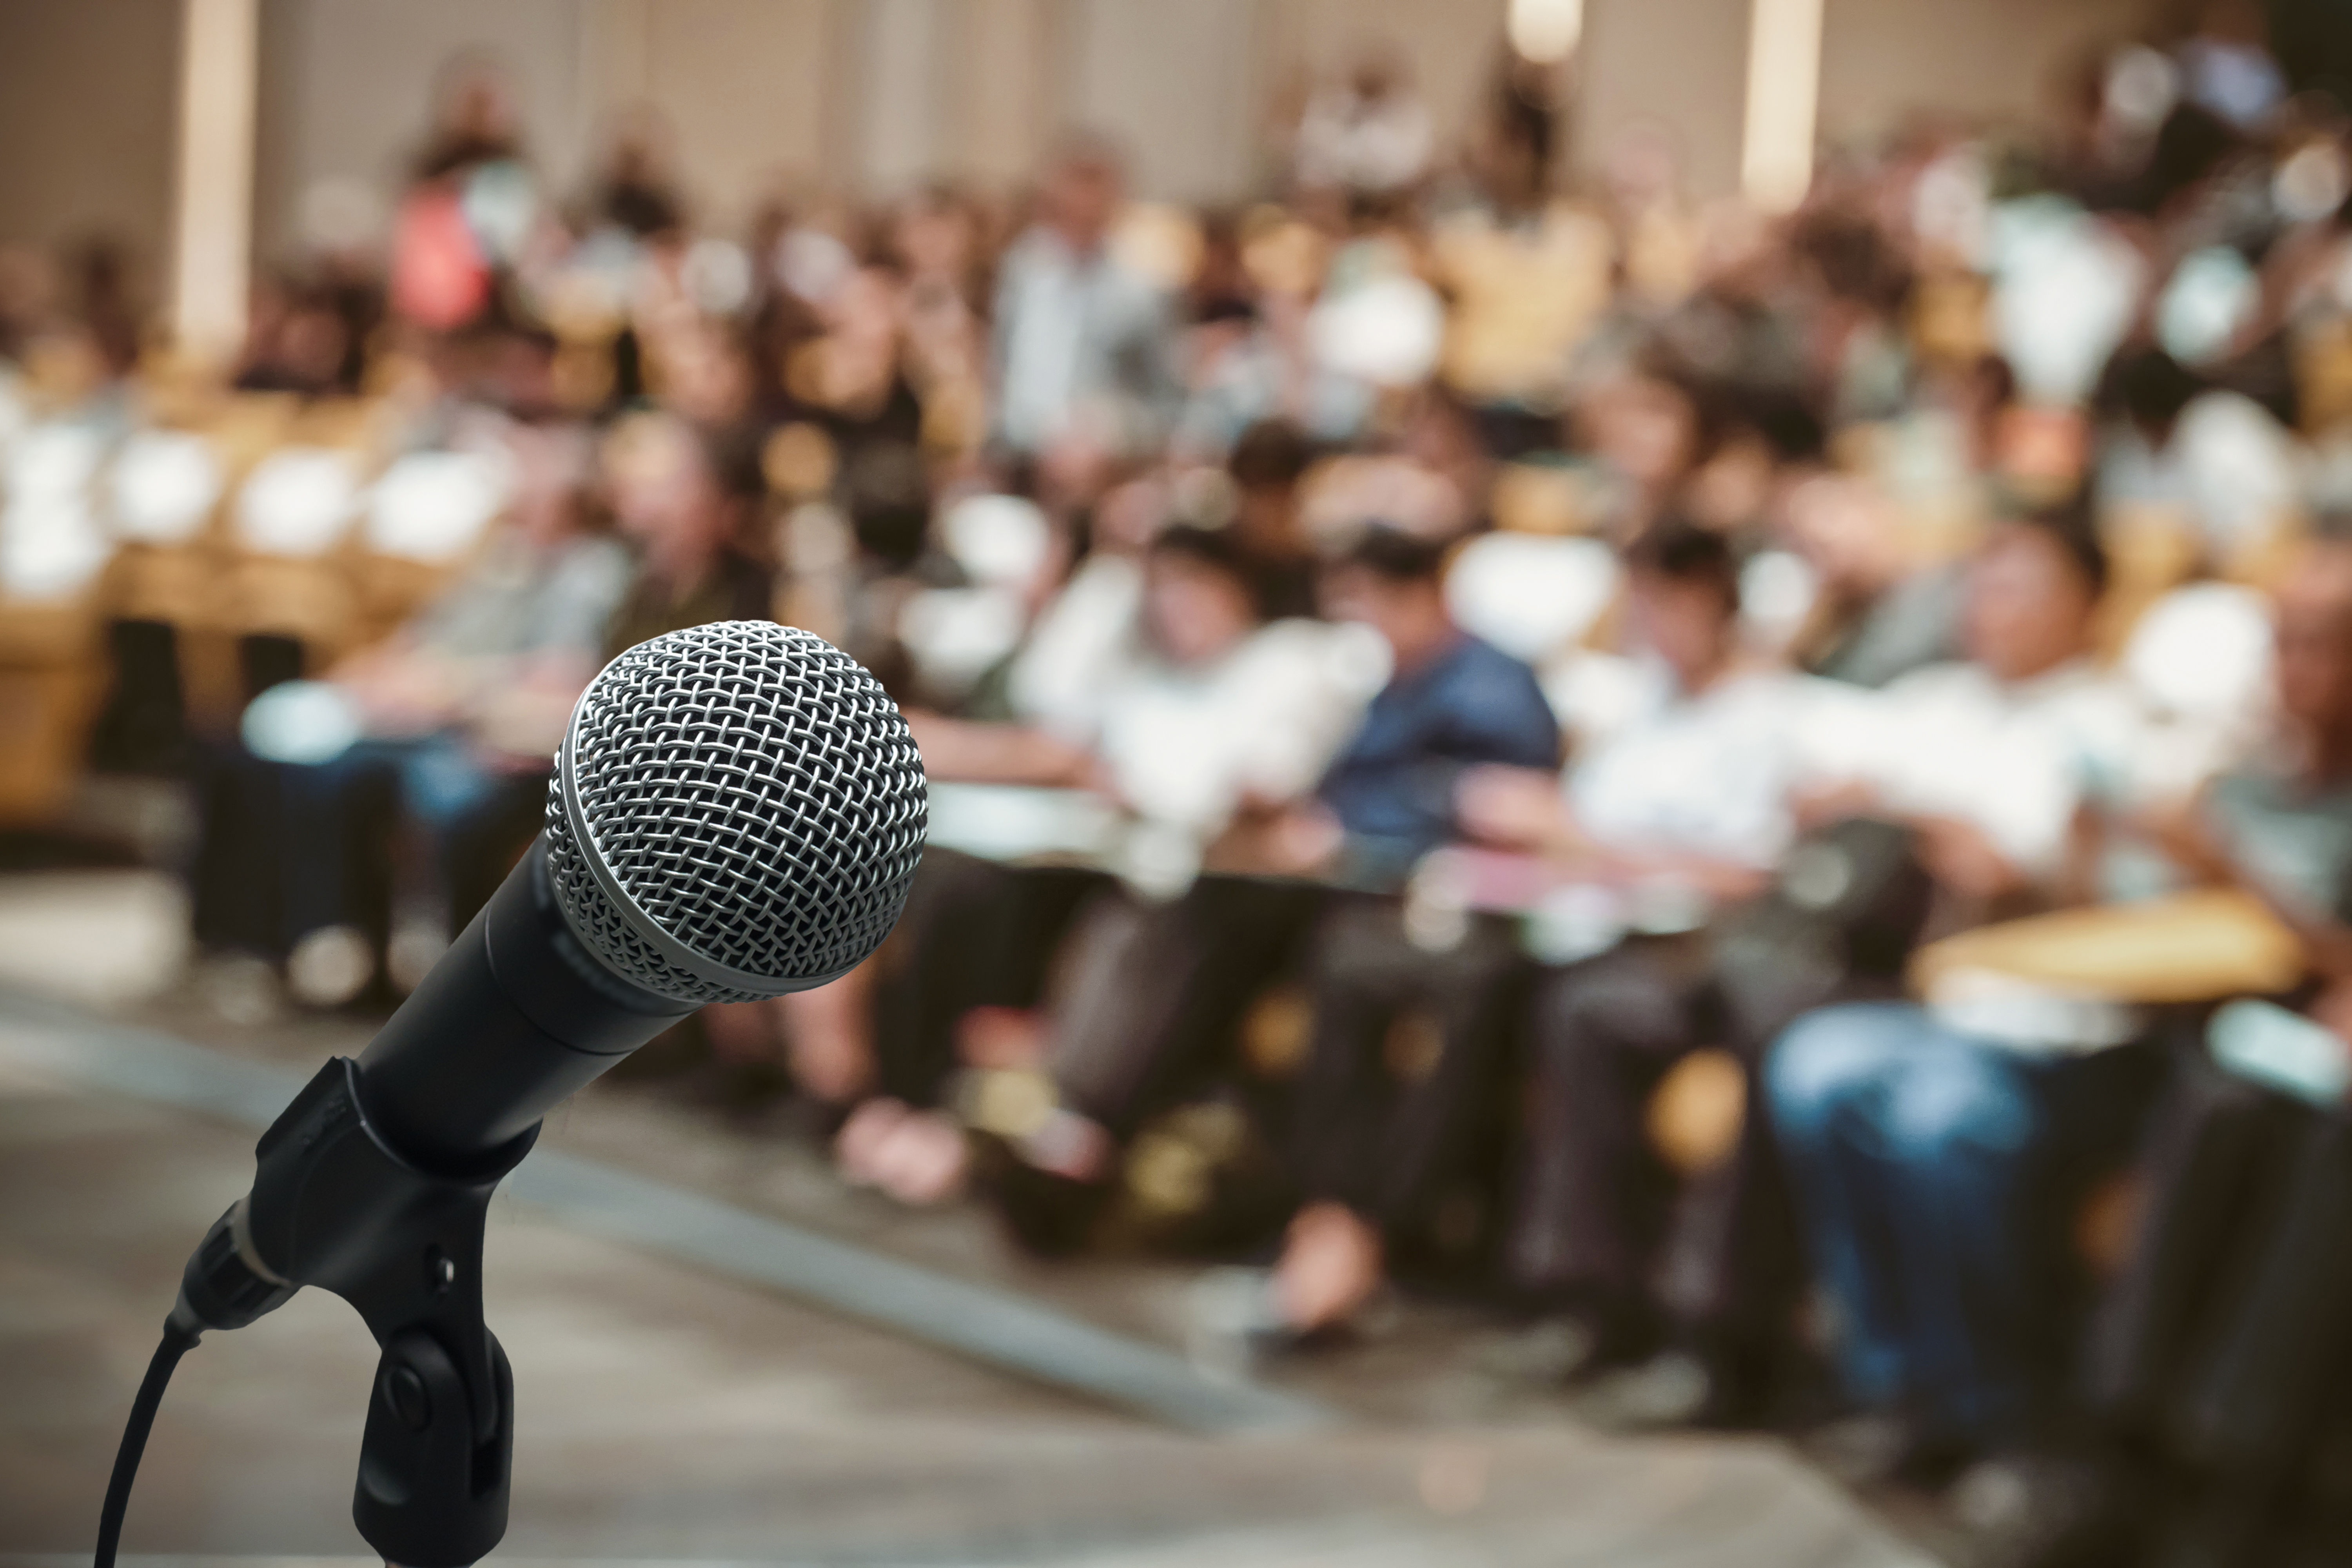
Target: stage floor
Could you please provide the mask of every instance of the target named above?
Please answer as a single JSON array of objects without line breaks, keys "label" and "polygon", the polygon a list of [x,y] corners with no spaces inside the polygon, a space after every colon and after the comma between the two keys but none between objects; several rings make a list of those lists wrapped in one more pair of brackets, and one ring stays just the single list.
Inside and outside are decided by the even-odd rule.
[{"label": "stage floor", "polygon": [[[490,1318],[512,1358],[518,1384],[514,1514],[500,1562],[871,1564],[1087,1564],[1136,1568],[1571,1564],[1846,1568],[1927,1563],[1773,1441],[1700,1438],[1634,1441],[1600,1436],[1540,1406],[1435,1399],[1436,1372],[1354,1399],[1339,1367],[1295,1385],[1334,1416],[1329,1425],[1206,1435],[1150,1415],[1151,1399],[1107,1404],[804,1302],[726,1266],[688,1266],[582,1223],[557,1185],[547,1204],[499,1200],[487,1268]],[[118,1427],[192,1242],[250,1177],[252,1131],[86,1071],[112,1027],[58,1013],[0,1008],[0,1562],[85,1563]],[[241,1334],[211,1336],[184,1363],[164,1405],[133,1502],[124,1549],[140,1559],[362,1560],[348,1510],[373,1344],[348,1308],[314,1291]],[[550,1149],[730,1199],[712,1150],[674,1152],[668,1170],[614,1156],[668,1125],[606,1110],[553,1129]],[[1132,1270],[1074,1275],[1049,1306],[1120,1331],[1149,1352],[1177,1275]],[[962,1218],[886,1238],[888,1247],[1031,1310],[1042,1299]],[[826,1201],[790,1173],[776,1208]]]}]

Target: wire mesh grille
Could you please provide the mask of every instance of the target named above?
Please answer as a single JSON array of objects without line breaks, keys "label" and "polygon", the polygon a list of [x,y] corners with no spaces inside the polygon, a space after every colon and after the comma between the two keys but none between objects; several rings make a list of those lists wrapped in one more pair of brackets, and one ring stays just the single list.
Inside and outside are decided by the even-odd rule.
[{"label": "wire mesh grille", "polygon": [[[550,879],[574,929],[618,972],[646,989],[687,1002],[739,1001],[775,994],[847,969],[877,947],[898,919],[924,843],[927,799],[921,763],[901,715],[870,674],[836,647],[808,633],[764,622],[726,622],[669,634],[634,647],[611,663],[582,697],[569,757],[581,822],[632,909],[616,909],[591,872],[563,808],[562,777],[551,787],[547,820]],[[762,991],[716,984],[667,959],[644,934],[647,923],[710,963],[775,983]]]}]

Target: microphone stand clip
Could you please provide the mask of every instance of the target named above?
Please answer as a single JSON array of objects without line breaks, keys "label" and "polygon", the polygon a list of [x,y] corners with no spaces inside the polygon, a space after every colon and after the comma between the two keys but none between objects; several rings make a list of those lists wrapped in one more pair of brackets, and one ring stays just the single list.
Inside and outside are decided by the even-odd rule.
[{"label": "microphone stand clip", "polygon": [[395,1154],[365,1117],[356,1062],[340,1057],[326,1063],[257,1144],[257,1172],[252,1193],[216,1221],[184,1272],[182,1307],[207,1328],[241,1328],[311,1284],[341,1297],[357,1310],[382,1348],[364,1430],[352,1516],[362,1537],[387,1562],[411,1568],[465,1568],[489,1553],[507,1528],[512,1434],[512,1378],[507,1357],[483,1320],[480,1278],[486,1208],[498,1183],[527,1154],[540,1131],[536,1122],[471,1170],[425,1172]]}]

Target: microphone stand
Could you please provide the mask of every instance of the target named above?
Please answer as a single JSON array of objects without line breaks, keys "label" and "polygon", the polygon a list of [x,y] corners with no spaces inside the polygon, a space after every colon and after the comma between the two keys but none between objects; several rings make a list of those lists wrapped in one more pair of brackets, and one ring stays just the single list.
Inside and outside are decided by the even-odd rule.
[{"label": "microphone stand", "polygon": [[183,1305],[209,1328],[241,1328],[309,1284],[340,1296],[357,1309],[381,1347],[364,1431],[352,1516],[362,1536],[386,1562],[406,1568],[468,1568],[502,1539],[508,1519],[512,1440],[512,1378],[507,1357],[483,1320],[480,1276],[486,1208],[497,1184],[530,1150],[538,1124],[496,1150],[477,1168],[456,1173],[424,1172],[396,1155],[368,1122],[358,1091],[356,1063],[338,1057],[326,1064],[259,1141],[255,1187],[211,1228],[183,1276]]}]

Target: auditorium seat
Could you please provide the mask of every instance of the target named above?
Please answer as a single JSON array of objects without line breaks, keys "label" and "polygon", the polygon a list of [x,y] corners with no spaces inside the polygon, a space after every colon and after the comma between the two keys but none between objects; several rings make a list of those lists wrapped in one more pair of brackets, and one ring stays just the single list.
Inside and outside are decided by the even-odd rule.
[{"label": "auditorium seat", "polygon": [[368,490],[351,570],[362,610],[362,641],[386,635],[413,616],[470,555],[510,499],[513,477],[497,458],[476,452],[429,451],[406,454],[394,460]]},{"label": "auditorium seat", "polygon": [[97,619],[87,601],[35,603],[0,598],[0,826],[37,826],[53,820],[67,803],[81,770],[101,679]]},{"label": "auditorium seat", "polygon": [[1496,528],[1504,531],[1543,535],[1581,534],[1591,531],[1598,511],[1594,478],[1588,468],[1577,466],[1514,462],[1498,467],[1487,503]]},{"label": "auditorium seat", "polygon": [[1445,584],[1446,604],[1459,625],[1516,657],[1537,663],[1578,643],[1615,597],[1621,571],[1612,551],[1598,540],[1499,532],[1479,536],[1463,545],[1449,566]]},{"label": "auditorium seat", "polygon": [[107,443],[102,430],[87,424],[47,421],[19,430],[6,450],[5,502],[0,502],[0,825],[28,825],[48,820],[65,805],[80,768],[102,668],[98,648],[98,588],[113,550],[100,514],[96,488]]},{"label": "auditorium seat", "polygon": [[[231,504],[228,532],[230,551],[208,618],[211,661],[217,680],[222,637],[233,645],[238,676],[234,700],[239,706],[268,676],[256,677],[259,667],[277,676],[315,670],[362,639],[362,610],[341,548],[361,504],[361,462],[354,452],[296,444],[273,450],[256,464]],[[257,662],[257,651],[262,647],[298,652]]]}]

